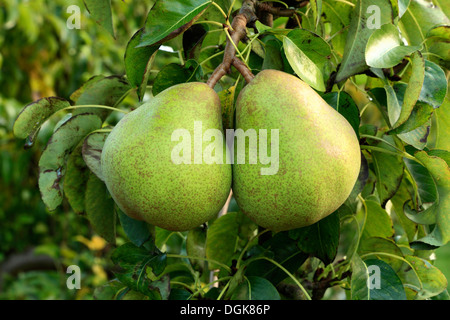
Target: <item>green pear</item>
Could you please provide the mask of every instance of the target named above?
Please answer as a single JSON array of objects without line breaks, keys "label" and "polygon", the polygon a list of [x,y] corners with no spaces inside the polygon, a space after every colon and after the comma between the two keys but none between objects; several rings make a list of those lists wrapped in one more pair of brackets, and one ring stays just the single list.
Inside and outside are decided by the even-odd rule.
[{"label": "green pear", "polygon": [[180,231],[190,230],[208,221],[218,213],[226,201],[231,188],[231,166],[225,157],[229,156],[223,133],[220,101],[218,95],[205,83],[194,82],[176,85],[164,90],[149,101],[123,117],[113,129],[106,140],[101,154],[101,167],[105,183],[111,195],[121,210],[132,218],[145,221],[150,224],[169,230]]},{"label": "green pear", "polygon": [[[351,192],[359,174],[361,157],[358,139],[353,129],[346,119],[324,101],[312,88],[297,77],[275,70],[264,70],[257,74],[255,78],[241,90],[236,103],[236,136],[240,128],[245,134],[255,129],[258,133],[257,142],[251,146],[251,135],[247,134],[248,142],[245,146],[245,161],[233,164],[233,192],[239,206],[244,213],[257,224],[270,230],[281,231],[308,226],[322,219],[340,207],[348,197]],[[239,142],[235,141],[236,157],[239,158]],[[263,162],[265,153],[271,157],[271,163]],[[258,161],[251,163],[251,159],[259,150]],[[267,151],[262,147],[267,139]],[[267,137],[260,133],[267,129]]]}]

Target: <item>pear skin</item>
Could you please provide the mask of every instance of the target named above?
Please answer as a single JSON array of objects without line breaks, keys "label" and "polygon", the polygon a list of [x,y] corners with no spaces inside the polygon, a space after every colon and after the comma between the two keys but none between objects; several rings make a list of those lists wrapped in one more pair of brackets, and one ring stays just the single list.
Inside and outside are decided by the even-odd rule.
[{"label": "pear skin", "polygon": [[[267,129],[268,154],[276,152],[271,144],[271,129],[278,129],[278,171],[273,174],[262,174],[261,169],[270,166],[259,161],[255,164],[249,164],[249,152],[256,151],[247,147],[246,162],[239,164],[235,162],[233,166],[233,192],[240,209],[259,226],[275,231],[282,231],[311,225],[329,215],[341,206],[350,194],[359,174],[361,157],[358,139],[353,129],[346,119],[328,104],[308,85],[297,77],[275,70],[263,70],[248,84],[243,88],[238,97],[236,105],[236,130],[241,128],[244,132],[250,129]],[[256,145],[260,146],[260,134]]]},{"label": "pear skin", "polygon": [[[216,216],[228,198],[231,187],[231,166],[224,157],[223,163],[194,163],[194,157],[201,153],[211,151],[211,144],[200,141],[200,146],[194,143],[196,133],[201,135],[200,140],[208,129],[223,133],[220,101],[218,95],[204,83],[193,82],[173,86],[158,94],[148,102],[123,117],[108,136],[102,151],[101,164],[106,186],[119,208],[128,216],[168,230],[179,231],[191,230]],[[187,141],[179,136],[172,136],[177,129],[189,134],[191,138]],[[229,156],[224,140],[220,150],[214,150],[218,154]],[[173,160],[174,154],[189,161],[179,163]],[[187,148],[179,149],[180,143],[187,143]],[[201,125],[200,132],[197,124]]]}]

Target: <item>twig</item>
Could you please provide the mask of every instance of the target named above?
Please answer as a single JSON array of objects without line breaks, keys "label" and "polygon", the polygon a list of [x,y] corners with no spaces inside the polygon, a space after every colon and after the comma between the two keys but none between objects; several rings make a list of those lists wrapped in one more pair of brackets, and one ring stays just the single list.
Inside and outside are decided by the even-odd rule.
[{"label": "twig", "polygon": [[284,17],[292,17],[297,14],[295,9],[287,9],[279,7],[274,7],[268,3],[258,3],[258,10],[272,14],[273,16]]},{"label": "twig", "polygon": [[236,57],[233,58],[232,64],[241,74],[244,78],[247,83],[248,83],[255,77],[248,67],[240,60]]},{"label": "twig", "polygon": [[251,71],[244,62],[236,58],[236,54],[238,45],[247,35],[247,26],[251,27],[258,20],[267,25],[271,26],[273,21],[273,16],[295,17],[299,23],[301,18],[298,14],[295,9],[290,9],[274,7],[269,3],[262,3],[256,0],[244,0],[241,8],[238,13],[233,19],[230,30],[226,30],[228,38],[224,52],[223,62],[214,70],[207,82],[207,83],[212,89],[223,76],[230,72],[231,66],[234,66],[243,76],[247,83],[251,81],[254,77]]},{"label": "twig", "polygon": [[218,217],[219,217],[226,214],[228,210],[230,202],[231,202],[232,196],[232,191],[231,189],[228,197],[224,205],[218,215]]},{"label": "twig", "polygon": [[245,74],[244,78],[251,80],[252,76],[251,71],[240,61],[236,57],[236,48],[240,41],[246,37],[246,28],[248,24],[252,24],[258,19],[255,13],[255,7],[258,1],[252,0],[245,0],[239,12],[232,21],[231,30],[229,30],[230,36],[227,40],[227,43],[225,48],[223,62],[214,70],[207,83],[212,89],[222,77],[229,72],[232,65],[236,67],[241,73],[244,72]]}]

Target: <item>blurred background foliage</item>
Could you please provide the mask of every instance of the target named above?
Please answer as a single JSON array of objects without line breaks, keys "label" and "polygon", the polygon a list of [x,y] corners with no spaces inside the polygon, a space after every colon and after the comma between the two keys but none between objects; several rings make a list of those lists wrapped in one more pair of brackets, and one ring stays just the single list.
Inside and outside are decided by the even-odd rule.
[{"label": "blurred background foliage", "polygon": [[[42,202],[37,184],[39,157],[58,119],[53,119],[42,128],[35,146],[30,150],[24,150],[24,142],[13,137],[12,130],[13,123],[23,106],[39,98],[50,96],[58,96],[69,99],[70,95],[93,75],[124,75],[123,57],[127,42],[133,33],[143,25],[152,1],[113,1],[112,5],[115,39],[92,20],[82,0],[29,0],[0,0],[0,299],[92,299],[93,288],[107,281],[110,276],[109,272],[108,245],[92,231],[87,220],[77,215],[66,205],[49,214]],[[82,290],[69,290],[66,286],[66,267],[72,264],[78,265],[82,271]],[[72,13],[66,10],[71,5],[78,5],[81,15],[81,29],[69,29],[65,23]],[[131,104],[134,97],[130,94]]]},{"label": "blurred background foliage", "polygon": [[[19,112],[25,105],[42,97],[58,96],[66,99],[86,81],[96,75],[121,75],[125,73],[123,58],[126,46],[132,35],[143,26],[148,12],[154,2],[133,0],[112,1],[112,9],[115,38],[92,20],[82,0],[0,0],[0,299],[91,299],[95,288],[112,279],[109,245],[94,233],[86,219],[75,214],[67,203],[50,214],[42,203],[37,183],[39,157],[58,120],[54,118],[43,126],[34,147],[30,150],[24,150],[24,141],[13,138],[12,127]],[[82,290],[69,290],[66,285],[66,267],[73,264],[78,265],[82,271]],[[436,250],[437,266],[450,280],[450,244]],[[173,62],[180,63],[178,52],[160,51],[152,67],[157,71],[163,66]],[[81,29],[68,29],[66,23],[71,14],[66,11],[69,5],[78,5],[81,13]],[[220,62],[221,57],[207,61],[202,67],[212,69]],[[128,95],[124,103],[132,106],[138,103],[135,93]],[[204,41],[216,44],[217,33],[211,33]],[[207,59],[212,53],[205,49],[199,60]],[[180,39],[175,39],[170,45],[175,48],[180,46]],[[116,240],[120,246],[121,237]]]}]

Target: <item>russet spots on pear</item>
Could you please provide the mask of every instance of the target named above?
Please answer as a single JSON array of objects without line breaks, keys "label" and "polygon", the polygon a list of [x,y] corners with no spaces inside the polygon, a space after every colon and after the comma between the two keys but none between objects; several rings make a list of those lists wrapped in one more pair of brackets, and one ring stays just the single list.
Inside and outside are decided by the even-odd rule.
[{"label": "russet spots on pear", "polygon": [[[211,145],[202,142],[208,129],[220,130],[223,136],[222,151],[225,158],[229,154],[222,125],[220,100],[217,94],[204,83],[187,83],[174,86],[160,93],[147,103],[125,116],[112,131],[106,140],[101,159],[103,173],[107,187],[119,207],[129,216],[169,230],[183,231],[192,229],[215,217],[226,201],[232,184],[235,197],[240,209],[260,226],[276,231],[281,231],[311,225],[335,211],[348,197],[356,181],[360,166],[360,148],[355,132],[345,118],[332,108],[308,85],[296,77],[280,71],[263,70],[241,91],[236,104],[236,130],[240,130],[241,138],[248,134],[249,143],[243,148],[236,136],[234,163],[225,162],[208,164],[204,160],[205,153],[211,153]],[[260,150],[261,146],[267,146],[267,157],[270,153],[270,163],[249,163],[250,153]],[[194,143],[189,137],[188,149],[176,147],[178,142],[173,140],[173,133],[178,131],[194,137]],[[199,163],[194,160],[199,145],[194,136],[199,136],[203,162]],[[236,149],[243,149],[246,158],[245,163],[236,162]],[[183,160],[175,163],[171,157],[174,153]],[[276,162],[273,173],[264,171]],[[270,144],[275,133],[277,145]],[[251,138],[256,145],[249,148]]]},{"label": "russet spots on pear", "polygon": [[263,70],[240,92],[236,105],[236,129],[279,129],[279,169],[276,174],[265,176],[260,174],[261,165],[233,164],[233,191],[240,209],[259,225],[272,230],[281,231],[311,225],[335,211],[347,199],[358,177],[360,166],[360,149],[356,134],[346,119],[330,106],[311,88],[301,80],[284,72],[273,70]]},{"label": "russet spots on pear", "polygon": [[117,204],[124,213],[132,217],[169,230],[179,231],[190,230],[206,222],[217,215],[228,197],[231,185],[231,164],[174,164],[171,158],[172,150],[177,143],[170,140],[175,129],[185,128],[193,135],[195,121],[202,121],[202,130],[215,129],[223,131],[221,119],[221,110],[219,96],[204,83],[186,83],[170,87],[156,96],[148,103],[141,106],[124,117],[111,132],[105,143],[102,154],[102,169],[108,189]]}]

